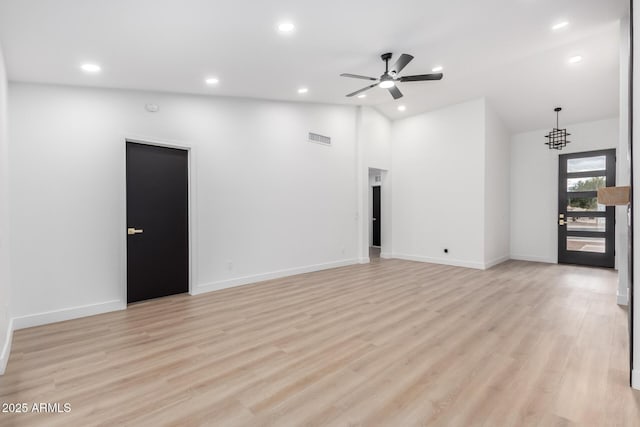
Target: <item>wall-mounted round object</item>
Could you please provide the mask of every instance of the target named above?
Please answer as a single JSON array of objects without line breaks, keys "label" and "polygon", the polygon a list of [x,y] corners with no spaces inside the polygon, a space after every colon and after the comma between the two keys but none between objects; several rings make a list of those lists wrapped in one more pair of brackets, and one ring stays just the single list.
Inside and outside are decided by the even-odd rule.
[{"label": "wall-mounted round object", "polygon": [[156,104],[151,104],[151,103],[145,105],[145,109],[149,112],[154,112],[154,113],[159,111],[159,106]]}]

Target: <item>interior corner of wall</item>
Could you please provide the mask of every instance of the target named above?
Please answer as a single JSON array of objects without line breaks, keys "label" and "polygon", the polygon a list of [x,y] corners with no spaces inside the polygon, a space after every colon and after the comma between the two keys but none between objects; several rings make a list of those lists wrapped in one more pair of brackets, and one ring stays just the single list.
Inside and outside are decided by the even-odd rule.
[{"label": "interior corner of wall", "polygon": [[5,339],[5,341],[0,349],[0,375],[4,375],[8,361],[10,356],[13,334],[13,319],[10,319],[7,325],[7,329]]}]

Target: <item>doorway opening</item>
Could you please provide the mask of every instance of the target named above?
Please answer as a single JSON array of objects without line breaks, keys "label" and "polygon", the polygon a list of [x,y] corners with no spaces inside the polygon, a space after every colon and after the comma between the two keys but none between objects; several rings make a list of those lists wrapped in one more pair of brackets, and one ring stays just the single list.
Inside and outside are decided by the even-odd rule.
[{"label": "doorway opening", "polygon": [[597,201],[597,188],[616,186],[616,160],[615,149],[559,155],[559,199],[558,222],[558,262],[562,263],[614,268],[615,262],[615,207],[600,205]]},{"label": "doorway opening", "polygon": [[369,168],[368,193],[368,207],[369,214],[368,218],[369,226],[369,258],[372,260],[381,258],[383,240],[383,224],[386,219],[383,210],[383,183],[385,171],[378,169]]},{"label": "doorway opening", "polygon": [[189,292],[189,151],[184,149],[126,141],[126,163],[127,275],[127,304],[160,297]]}]

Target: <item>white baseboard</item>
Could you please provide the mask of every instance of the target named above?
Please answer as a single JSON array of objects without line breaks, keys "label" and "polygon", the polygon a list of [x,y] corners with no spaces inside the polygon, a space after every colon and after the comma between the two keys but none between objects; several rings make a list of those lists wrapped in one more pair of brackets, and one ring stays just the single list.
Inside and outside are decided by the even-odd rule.
[{"label": "white baseboard", "polygon": [[392,259],[393,257],[391,253],[385,253],[381,252],[380,254],[380,258],[387,259]]},{"label": "white baseboard", "polygon": [[618,290],[616,294],[617,298],[617,304],[620,305],[627,306],[629,301],[628,300],[628,295],[625,293],[623,294]]},{"label": "white baseboard", "polygon": [[429,263],[449,265],[454,266],[477,269],[484,269],[484,263],[478,262],[461,260],[449,258],[441,258],[429,257],[414,255],[398,254],[394,253],[392,258],[414,261]]},{"label": "white baseboard", "polygon": [[640,370],[636,369],[635,368],[632,372],[632,387],[635,389],[640,390]]},{"label": "white baseboard", "polygon": [[368,257],[362,257],[364,258],[360,258],[358,261],[359,264],[366,264],[370,263],[370,258]]},{"label": "white baseboard", "polygon": [[193,295],[195,295],[229,288],[239,286],[296,275],[324,270],[334,268],[352,265],[361,263],[361,259],[348,259],[328,263],[318,264],[288,269],[236,278],[205,284],[196,285]]},{"label": "white baseboard", "polygon": [[115,311],[126,309],[126,303],[120,300],[113,300],[113,301],[69,308],[13,318],[13,329],[17,330],[37,326],[84,317]]},{"label": "white baseboard", "polygon": [[557,264],[557,261],[546,257],[532,256],[529,255],[511,254],[509,259],[517,260],[535,262],[548,263]]},{"label": "white baseboard", "polygon": [[500,257],[490,261],[484,263],[484,269],[488,269],[507,261],[511,258],[507,255]]},{"label": "white baseboard", "polygon": [[0,375],[3,375],[5,371],[9,358],[11,349],[13,330],[14,330],[13,325],[13,319],[10,319],[7,326],[6,337],[5,342],[2,348],[2,352],[0,354]]}]

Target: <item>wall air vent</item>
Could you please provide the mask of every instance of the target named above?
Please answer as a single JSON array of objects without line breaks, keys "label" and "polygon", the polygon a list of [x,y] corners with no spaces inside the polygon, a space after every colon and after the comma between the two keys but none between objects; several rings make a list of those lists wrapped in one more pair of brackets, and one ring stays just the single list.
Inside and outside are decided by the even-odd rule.
[{"label": "wall air vent", "polygon": [[322,135],[310,132],[309,132],[308,136],[308,140],[312,142],[319,143],[324,145],[331,146],[331,138],[327,136]]},{"label": "wall air vent", "polygon": [[374,180],[376,183],[380,183],[381,181],[381,175],[376,175],[374,179]]}]

